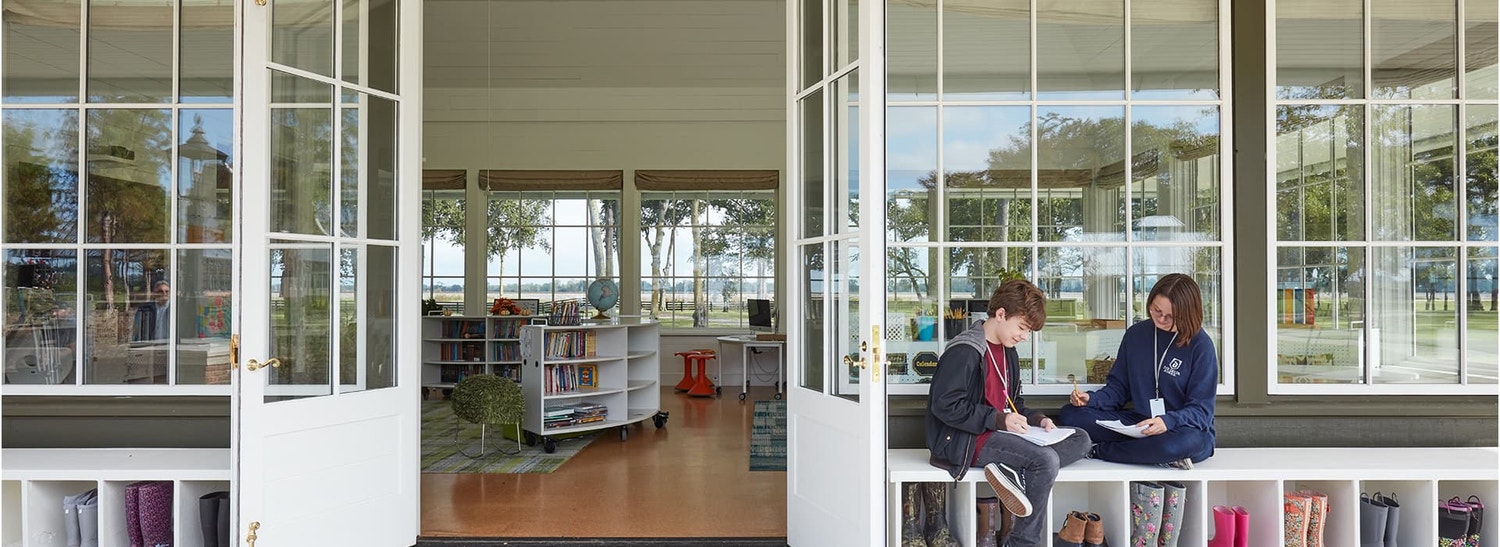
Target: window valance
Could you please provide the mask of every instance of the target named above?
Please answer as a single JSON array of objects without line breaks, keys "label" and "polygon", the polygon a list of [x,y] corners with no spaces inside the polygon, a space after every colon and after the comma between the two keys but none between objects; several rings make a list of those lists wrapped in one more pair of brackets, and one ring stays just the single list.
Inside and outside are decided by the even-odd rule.
[{"label": "window valance", "polygon": [[422,174],[422,190],[461,190],[466,188],[466,171],[461,169],[423,169]]},{"label": "window valance", "polygon": [[779,172],[775,170],[640,170],[635,172],[635,182],[637,189],[645,191],[719,190],[759,190],[776,189],[779,184]]},{"label": "window valance", "polygon": [[479,175],[480,187],[492,191],[567,190],[619,190],[623,188],[623,171],[617,170],[480,170]]}]

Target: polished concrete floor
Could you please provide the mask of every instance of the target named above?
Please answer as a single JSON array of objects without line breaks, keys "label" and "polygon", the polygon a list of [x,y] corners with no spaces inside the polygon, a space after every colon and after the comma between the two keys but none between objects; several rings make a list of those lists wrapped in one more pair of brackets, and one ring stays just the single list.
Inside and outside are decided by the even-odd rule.
[{"label": "polished concrete floor", "polygon": [[572,538],[733,538],[786,537],[786,473],[748,470],[748,450],[754,400],[770,399],[775,390],[769,387],[754,387],[744,402],[737,400],[737,390],[718,398],[695,398],[676,393],[669,387],[662,393],[662,409],[671,413],[665,427],[657,430],[649,421],[629,428],[628,440],[621,442],[615,429],[598,436],[586,448],[551,474],[423,474],[421,481],[421,533],[423,537]]}]

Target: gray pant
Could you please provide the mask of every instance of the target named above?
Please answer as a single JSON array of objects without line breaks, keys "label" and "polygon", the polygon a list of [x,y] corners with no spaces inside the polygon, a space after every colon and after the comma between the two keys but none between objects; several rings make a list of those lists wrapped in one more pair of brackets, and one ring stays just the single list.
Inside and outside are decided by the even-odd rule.
[{"label": "gray pant", "polygon": [[997,432],[990,434],[978,452],[976,465],[981,466],[993,462],[1002,463],[1022,473],[1025,493],[1033,508],[1032,514],[1024,518],[1017,518],[1005,545],[1024,547],[1047,545],[1045,526],[1048,500],[1059,469],[1085,457],[1091,446],[1091,440],[1087,432],[1077,428],[1061,428],[1076,430],[1073,434],[1060,442],[1047,446],[1039,446],[1015,436]]}]

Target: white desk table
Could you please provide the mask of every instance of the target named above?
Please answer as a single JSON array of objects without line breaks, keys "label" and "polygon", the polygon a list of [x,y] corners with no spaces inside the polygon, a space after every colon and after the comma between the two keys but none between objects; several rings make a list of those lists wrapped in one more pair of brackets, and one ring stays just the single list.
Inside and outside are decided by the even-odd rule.
[{"label": "white desk table", "polygon": [[[717,338],[720,345],[719,355],[725,355],[726,344],[730,346],[740,345],[742,372],[742,390],[738,397],[740,401],[746,398],[749,385],[748,364],[753,350],[759,348],[774,348],[777,353],[777,377],[775,399],[782,399],[785,371],[784,363],[785,357],[784,341],[777,340],[757,341],[756,335],[738,335],[722,336]],[[723,357],[718,360],[719,376],[722,380]]]}]

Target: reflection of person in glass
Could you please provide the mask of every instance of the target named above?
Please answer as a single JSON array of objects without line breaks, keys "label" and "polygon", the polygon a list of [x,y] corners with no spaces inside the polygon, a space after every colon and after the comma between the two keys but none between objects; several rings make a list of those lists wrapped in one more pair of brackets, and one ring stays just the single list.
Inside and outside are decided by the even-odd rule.
[{"label": "reflection of person in glass", "polygon": [[[1217,356],[1212,340],[1202,328],[1203,312],[1200,287],[1190,276],[1174,272],[1161,278],[1148,295],[1149,320],[1136,323],[1125,332],[1116,359],[1102,388],[1089,392],[1074,390],[1058,416],[1060,424],[1085,429],[1095,442],[1092,457],[1121,463],[1154,464],[1185,469],[1213,455],[1215,442],[1214,416],[1218,374]],[[1098,425],[1095,420],[1113,421],[1137,428],[1142,438],[1133,438]],[[1129,402],[1134,408],[1123,408]]]},{"label": "reflection of person in glass", "polygon": [[170,284],[164,280],[158,280],[152,286],[152,300],[137,307],[135,313],[132,332],[134,341],[159,340],[166,340],[169,334],[171,293]]}]

